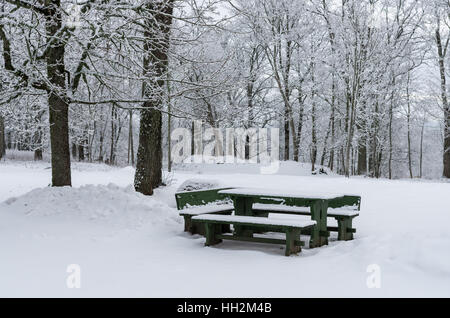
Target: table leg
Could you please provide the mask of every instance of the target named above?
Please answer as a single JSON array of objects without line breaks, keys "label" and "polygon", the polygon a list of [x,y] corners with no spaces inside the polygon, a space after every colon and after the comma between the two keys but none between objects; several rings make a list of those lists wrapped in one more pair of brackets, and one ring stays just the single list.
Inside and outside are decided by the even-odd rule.
[{"label": "table leg", "polygon": [[328,244],[327,219],[327,215],[328,201],[324,200],[316,200],[311,206],[311,219],[317,222],[311,231],[310,248],[319,247]]},{"label": "table leg", "polygon": [[[253,202],[252,198],[246,197],[236,197],[234,200],[235,215],[248,216],[253,216],[252,209]],[[247,237],[253,237],[253,230],[247,228],[243,226],[235,226],[235,234],[236,236]]]},{"label": "table leg", "polygon": [[321,200],[322,205],[321,212],[321,217],[320,234],[319,232],[320,238],[320,242],[321,246],[324,245],[328,245],[328,241],[329,233],[327,230],[327,217],[328,201],[326,200]]},{"label": "table leg", "polygon": [[311,211],[311,219],[315,221],[316,221],[316,225],[311,229],[310,242],[309,247],[312,248],[319,247],[320,245],[320,239],[319,232],[320,234],[321,215],[320,210],[321,212],[321,203],[318,201],[314,201],[310,207]]}]

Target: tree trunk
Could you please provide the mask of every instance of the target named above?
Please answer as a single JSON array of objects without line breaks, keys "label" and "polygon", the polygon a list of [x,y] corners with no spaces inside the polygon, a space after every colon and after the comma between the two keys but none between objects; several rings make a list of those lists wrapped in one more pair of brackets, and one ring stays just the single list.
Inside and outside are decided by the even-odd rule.
[{"label": "tree trunk", "polygon": [[152,195],[154,188],[162,184],[162,117],[160,109],[163,105],[163,90],[165,83],[164,76],[167,70],[168,62],[168,52],[170,40],[170,31],[172,22],[173,4],[173,0],[166,0],[161,2],[148,1],[144,7],[151,12],[144,20],[145,29],[144,34],[145,39],[144,50],[145,54],[144,58],[143,67],[147,80],[144,84],[143,89],[143,95],[149,100],[144,103],[141,112],[139,143],[135,180],[134,184],[137,191],[146,195]]},{"label": "tree trunk", "polygon": [[168,72],[167,79],[167,99],[168,105],[167,132],[167,143],[168,151],[167,156],[168,172],[172,172],[172,147],[171,143],[172,119],[171,110],[172,112],[171,101],[172,103],[171,96],[170,75]]},{"label": "tree trunk", "polygon": [[305,98],[303,93],[301,83],[298,88],[298,95],[299,109],[299,113],[297,129],[296,145],[295,150],[296,148],[296,152],[294,155],[294,161],[300,162],[300,146],[302,135],[303,124],[304,110],[304,102]]},{"label": "tree trunk", "polygon": [[325,162],[325,160],[328,150],[327,145],[328,147],[328,140],[330,135],[332,123],[332,116],[330,116],[329,124],[327,130],[324,142],[324,144],[321,158],[320,165],[323,166],[324,166]]},{"label": "tree trunk", "polygon": [[128,164],[132,163],[131,164],[133,167],[135,164],[134,146],[133,129],[132,121],[133,119],[133,112],[131,109],[129,112],[129,133],[128,152]]},{"label": "tree trunk", "polygon": [[46,55],[47,73],[47,77],[51,85],[51,89],[48,93],[50,132],[52,175],[52,186],[71,186],[70,151],[69,143],[68,104],[65,94],[65,67],[64,63],[65,49],[65,45],[62,39],[57,36],[62,27],[61,5],[60,0],[51,0],[52,6],[47,7],[46,20],[46,28],[47,42],[53,41]]},{"label": "tree trunk", "polygon": [[443,163],[443,176],[446,178],[450,178],[450,106],[448,100],[446,88],[446,72],[445,67],[444,60],[446,53],[446,48],[443,47],[441,40],[439,22],[436,31],[436,42],[438,50],[439,65],[441,84],[441,97],[443,105],[444,115],[444,140]]},{"label": "tree trunk", "polygon": [[357,146],[357,164],[356,175],[367,175],[367,136],[366,132],[367,122],[366,118],[367,106],[366,102],[362,100],[362,108],[359,116],[359,120],[357,121],[356,126],[359,132],[359,138]]},{"label": "tree trunk", "polygon": [[411,180],[413,178],[412,163],[411,139],[411,115],[410,94],[409,90],[410,80],[410,75],[408,72],[407,85],[406,89],[407,107],[407,142],[408,162],[408,166]]},{"label": "tree trunk", "polygon": [[5,130],[4,117],[0,116],[0,159],[4,157],[6,153],[6,145]]},{"label": "tree trunk", "polygon": [[77,156],[77,145],[74,143],[72,143],[71,149],[72,157],[74,160]]},{"label": "tree trunk", "polygon": [[420,149],[419,166],[419,177],[422,178],[423,176],[423,142],[424,138],[425,120],[425,116],[422,123],[421,131],[420,144]]},{"label": "tree trunk", "polygon": [[42,141],[42,133],[41,128],[38,128],[36,132],[34,134],[33,139],[34,159],[36,161],[38,161],[43,160]]},{"label": "tree trunk", "polygon": [[82,141],[81,140],[78,146],[78,160],[80,161],[84,161],[85,159],[85,155],[84,142]]},{"label": "tree trunk", "polygon": [[366,142],[365,138],[361,138],[361,140],[359,140],[358,147],[358,151],[357,170],[357,174],[360,175],[366,175],[367,173],[367,151]]},{"label": "tree trunk", "polygon": [[110,152],[109,163],[110,165],[114,165],[115,163],[115,150],[114,152],[115,146],[115,138],[116,128],[117,112],[114,105],[112,105],[111,110],[111,121],[110,126],[111,124]]},{"label": "tree trunk", "polygon": [[100,162],[104,162],[104,152],[103,147],[104,149],[104,143],[107,126],[107,123],[104,123],[106,124],[102,127],[104,128],[100,130],[99,141],[99,152],[98,161]]},{"label": "tree trunk", "polygon": [[392,167],[393,149],[393,137],[392,133],[393,133],[392,129],[393,123],[393,102],[394,104],[393,98],[393,94],[392,92],[391,100],[389,108],[389,118],[388,131],[389,145],[389,149],[388,168],[388,175],[389,179],[392,179]]}]

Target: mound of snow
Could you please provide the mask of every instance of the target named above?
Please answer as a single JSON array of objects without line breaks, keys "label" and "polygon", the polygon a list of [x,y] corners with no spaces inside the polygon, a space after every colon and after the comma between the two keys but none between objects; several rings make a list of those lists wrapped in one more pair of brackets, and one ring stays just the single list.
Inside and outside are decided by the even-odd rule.
[{"label": "mound of snow", "polygon": [[9,199],[4,202],[13,212],[35,217],[48,217],[59,218],[76,221],[87,221],[110,226],[130,229],[139,227],[145,224],[155,224],[178,222],[178,217],[175,209],[171,208],[165,203],[158,200],[153,197],[147,197],[135,191],[132,186],[122,188],[112,184],[106,185],[86,185],[79,188],[63,187],[48,187],[35,189],[19,197]]}]

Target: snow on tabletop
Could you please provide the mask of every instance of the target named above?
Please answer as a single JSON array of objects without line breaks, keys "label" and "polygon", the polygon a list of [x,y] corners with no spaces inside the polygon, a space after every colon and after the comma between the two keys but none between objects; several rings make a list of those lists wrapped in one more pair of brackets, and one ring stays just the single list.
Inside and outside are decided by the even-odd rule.
[{"label": "snow on tabletop", "polygon": [[215,215],[205,214],[191,218],[194,220],[200,220],[221,221],[228,222],[249,223],[261,225],[289,226],[298,227],[305,227],[312,226],[316,224],[316,222],[311,220],[298,220],[282,219],[278,219],[262,217],[243,216],[229,215]]},{"label": "snow on tabletop", "polygon": [[231,204],[211,204],[207,205],[190,207],[185,208],[179,211],[180,214],[193,215],[197,215],[211,213],[225,211],[234,209],[234,206]]},{"label": "snow on tabletop", "polygon": [[221,194],[242,195],[245,196],[253,196],[255,195],[269,197],[271,196],[276,197],[303,198],[312,199],[332,199],[344,196],[346,194],[342,194],[330,192],[313,191],[303,190],[295,190],[297,191],[289,190],[276,189],[254,188],[235,188],[237,189],[222,190],[218,192]]}]

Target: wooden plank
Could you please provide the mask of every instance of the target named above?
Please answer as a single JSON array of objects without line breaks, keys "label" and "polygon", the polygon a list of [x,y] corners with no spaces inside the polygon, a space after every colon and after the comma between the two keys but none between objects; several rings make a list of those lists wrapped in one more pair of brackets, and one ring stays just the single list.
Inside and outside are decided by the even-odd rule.
[{"label": "wooden plank", "polygon": [[[221,224],[230,224],[249,227],[253,227],[267,229],[272,229],[275,231],[280,230],[284,233],[285,230],[290,229],[303,229],[315,227],[312,221],[299,221],[298,224],[279,224],[273,223],[275,224],[267,223],[271,221],[259,223],[247,222],[234,220],[230,219],[225,220],[206,218],[201,218],[193,217],[192,222],[204,223]],[[274,222],[281,220],[273,220]],[[269,220],[271,219],[266,219]]]},{"label": "wooden plank", "polygon": [[[217,211],[212,210],[207,212],[203,212],[198,214],[194,214],[185,210],[190,210],[188,209],[184,209],[179,212],[179,215],[184,217],[186,216],[190,216],[190,217],[203,214],[210,214],[227,215],[231,215],[232,211],[233,213],[234,208],[231,208],[229,209]],[[186,212],[183,212],[184,211]]]},{"label": "wooden plank", "polygon": [[[328,228],[327,226],[327,230],[331,232],[338,232],[338,227],[333,227],[329,226]],[[347,231],[352,233],[356,233],[356,228],[349,228],[351,229],[347,229]]]},{"label": "wooden plank", "polygon": [[229,196],[221,194],[220,195],[218,191],[230,189],[232,188],[217,188],[219,189],[214,189],[195,191],[181,192],[175,193],[175,196],[178,210],[181,210],[187,206],[199,206],[218,201],[230,200]]},{"label": "wooden plank", "polygon": [[[303,216],[309,216],[312,214],[308,211],[292,211],[280,209],[275,209],[258,208],[254,208],[252,213],[259,215],[265,215],[270,213],[275,214],[300,215]],[[327,217],[339,218],[337,217],[354,217],[359,216],[359,214],[353,215],[345,215],[333,212],[331,212],[328,208]]]},{"label": "wooden plank", "polygon": [[359,196],[346,195],[342,198],[338,198],[330,200],[329,201],[329,207],[332,208],[336,208],[348,206],[352,206],[356,207],[359,212],[360,210],[361,197]]},{"label": "wooden plank", "polygon": [[[234,235],[221,234],[217,234],[216,237],[217,239],[228,240],[238,241],[253,242],[259,243],[276,244],[284,245],[286,244],[286,240],[282,239],[271,238],[261,237],[241,237]],[[301,246],[305,246],[305,242],[299,240],[295,240],[295,245]]]}]

